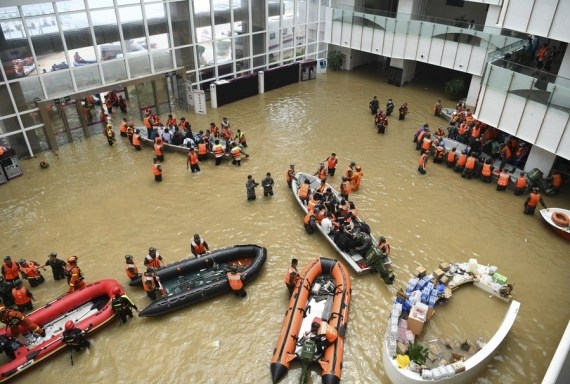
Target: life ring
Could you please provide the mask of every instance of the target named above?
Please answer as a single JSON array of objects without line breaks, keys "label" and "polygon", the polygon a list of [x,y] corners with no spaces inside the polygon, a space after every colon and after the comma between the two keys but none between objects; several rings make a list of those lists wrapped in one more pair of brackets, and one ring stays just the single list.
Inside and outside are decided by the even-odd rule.
[{"label": "life ring", "polygon": [[552,221],[558,226],[567,227],[570,225],[570,221],[569,217],[565,214],[561,212],[553,212],[551,216]]},{"label": "life ring", "polygon": [[45,161],[41,161],[39,164],[40,168],[45,169],[49,167],[49,163]]}]

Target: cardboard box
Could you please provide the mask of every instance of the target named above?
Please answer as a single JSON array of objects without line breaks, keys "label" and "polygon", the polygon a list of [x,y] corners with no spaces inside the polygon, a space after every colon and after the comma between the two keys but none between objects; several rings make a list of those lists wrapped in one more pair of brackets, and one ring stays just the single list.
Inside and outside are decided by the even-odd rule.
[{"label": "cardboard box", "polygon": [[421,320],[410,316],[409,318],[408,316],[408,330],[412,331],[412,332],[415,336],[419,336],[423,331],[424,322]]},{"label": "cardboard box", "polygon": [[446,284],[448,283],[450,279],[448,278],[450,277],[443,275],[445,276],[443,276],[439,279],[441,283]]},{"label": "cardboard box", "polygon": [[439,269],[434,270],[433,273],[434,277],[438,280],[441,279],[442,276],[444,276],[444,271],[438,268]]},{"label": "cardboard box", "polygon": [[420,266],[416,268],[416,276],[420,278],[423,278],[426,274],[426,269],[424,267]]},{"label": "cardboard box", "polygon": [[450,267],[449,263],[443,262],[439,264],[439,268],[445,272],[447,272],[448,271]]},{"label": "cardboard box", "polygon": [[404,300],[405,302],[408,298],[408,295],[406,294],[402,288],[400,288],[397,293],[396,296]]}]

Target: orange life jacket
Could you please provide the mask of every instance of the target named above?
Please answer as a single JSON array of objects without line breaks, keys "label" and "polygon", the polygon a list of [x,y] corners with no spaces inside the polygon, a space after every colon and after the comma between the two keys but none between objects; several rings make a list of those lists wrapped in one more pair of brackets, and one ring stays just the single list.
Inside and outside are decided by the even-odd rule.
[{"label": "orange life jacket", "polygon": [[125,268],[127,276],[131,279],[138,276],[138,268],[133,262],[132,264],[126,263]]},{"label": "orange life jacket", "polygon": [[235,160],[241,159],[241,149],[237,146],[236,146],[232,148],[230,152]]},{"label": "orange life jacket", "polygon": [[451,163],[455,162],[455,158],[456,152],[454,151],[449,151],[451,152],[448,152],[447,156],[447,160],[450,164]]},{"label": "orange life jacket", "polygon": [[160,257],[157,251],[157,254],[155,258],[153,258],[149,255],[145,256],[145,259],[147,267],[155,268],[156,269],[160,267],[161,266]]},{"label": "orange life jacket", "polygon": [[425,150],[429,150],[431,147],[431,140],[427,138],[424,138],[422,141],[421,148]]},{"label": "orange life jacket", "polygon": [[25,266],[19,266],[20,270],[23,274],[29,278],[35,278],[39,276],[40,274],[38,270],[36,265],[32,262],[28,261]]},{"label": "orange life jacket", "polygon": [[13,288],[12,291],[12,295],[14,298],[16,305],[24,305],[30,302],[31,300],[27,293],[27,289],[23,286],[18,289],[19,288]]},{"label": "orange life jacket", "polygon": [[143,123],[147,129],[151,129],[152,127],[152,126],[150,122],[150,116],[145,116],[143,119]]},{"label": "orange life jacket", "polygon": [[224,152],[224,149],[222,145],[220,144],[216,144],[218,145],[214,145],[213,150],[213,152],[216,158],[218,158],[222,156]]},{"label": "orange life jacket", "polygon": [[12,262],[10,267],[6,262],[3,263],[2,268],[4,275],[4,279],[6,280],[10,280],[10,281],[18,278],[19,276],[19,268],[18,264],[13,261]]},{"label": "orange life jacket", "polygon": [[501,172],[498,179],[497,184],[500,186],[504,186],[504,187],[508,186],[510,178],[510,176],[509,174],[505,172]]},{"label": "orange life jacket", "polygon": [[519,176],[521,177],[517,178],[516,184],[516,188],[518,189],[522,189],[526,188],[527,185],[527,181],[525,177],[523,176]]},{"label": "orange life jacket", "polygon": [[361,179],[363,174],[362,172],[356,171],[351,181],[352,183],[352,191],[356,191],[358,190],[361,183]]},{"label": "orange life jacket", "polygon": [[194,152],[189,152],[188,159],[189,157],[190,163],[190,164],[194,165],[198,163],[198,155]]},{"label": "orange life jacket", "polygon": [[491,164],[489,164],[485,163],[482,168],[481,172],[482,176],[488,177],[491,176]]},{"label": "orange life jacket", "polygon": [[340,189],[345,196],[349,196],[349,195],[351,191],[351,185],[349,181],[344,181],[346,182],[341,183]]},{"label": "orange life jacket", "polygon": [[309,225],[311,217],[315,217],[316,220],[315,214],[314,216],[313,211],[308,211],[308,212],[305,216],[303,221],[305,225]]},{"label": "orange life jacket", "polygon": [[298,191],[298,196],[301,198],[305,198],[308,196],[309,192],[310,185],[308,184],[302,184]]},{"label": "orange life jacket", "polygon": [[465,154],[460,154],[456,163],[458,166],[463,167],[465,166],[467,159],[467,155]]},{"label": "orange life jacket", "polygon": [[83,282],[83,276],[78,266],[72,266],[68,271],[70,277],[69,284],[71,286],[78,288],[80,287],[82,282]]},{"label": "orange life jacket", "polygon": [[133,146],[140,146],[141,142],[140,141],[140,134],[134,134],[132,138],[132,142]]},{"label": "orange life jacket", "polygon": [[336,167],[337,161],[338,161],[336,157],[333,157],[335,158],[329,156],[327,160],[327,164],[328,168],[332,169]]},{"label": "orange life jacket", "polygon": [[531,192],[530,196],[529,197],[528,206],[535,207],[539,202],[541,198],[540,194]]},{"label": "orange life jacket", "polygon": [[204,243],[201,240],[199,244],[195,243],[197,242],[192,241],[191,245],[192,247],[195,251],[197,255],[201,255],[205,253],[206,251]]},{"label": "orange life jacket", "polygon": [[507,146],[506,146],[500,151],[500,155],[502,159],[507,160],[511,158],[512,154],[510,148]]},{"label": "orange life jacket", "polygon": [[320,167],[317,171],[317,175],[320,180],[325,180],[327,177],[327,169],[323,166],[324,167]]},{"label": "orange life jacket", "polygon": [[161,143],[157,143],[155,144],[154,145],[154,150],[156,155],[158,156],[162,156],[163,154],[163,145]]},{"label": "orange life jacket", "polygon": [[152,171],[153,171],[153,175],[158,176],[162,175],[162,171],[160,167],[159,169],[159,164],[153,164]]},{"label": "orange life jacket", "polygon": [[324,335],[329,343],[330,343],[334,342],[337,338],[338,337],[338,333],[336,329],[328,324],[327,322],[323,321],[322,321],[319,328],[318,333],[318,335]]},{"label": "orange life jacket", "polygon": [[417,137],[417,141],[421,141],[423,140],[423,136],[425,135],[427,131],[424,130],[420,132]]},{"label": "orange life jacket", "polygon": [[155,289],[156,287],[156,283],[153,275],[151,275],[143,274],[142,278],[142,282],[143,288],[146,292],[149,292]]},{"label": "orange life jacket", "polygon": [[227,276],[230,286],[233,291],[238,291],[242,289],[243,287],[243,282],[241,279],[241,274],[237,273],[227,272]]},{"label": "orange life jacket", "polygon": [[206,155],[207,153],[207,145],[204,143],[199,143],[198,146],[198,154],[201,155]]},{"label": "orange life jacket", "polygon": [[465,169],[469,170],[473,170],[475,166],[476,160],[476,158],[472,156],[471,156],[467,158],[465,165]]},{"label": "orange life jacket", "polygon": [[122,123],[121,121],[120,128],[120,132],[126,133],[127,131],[127,123],[123,121]]}]

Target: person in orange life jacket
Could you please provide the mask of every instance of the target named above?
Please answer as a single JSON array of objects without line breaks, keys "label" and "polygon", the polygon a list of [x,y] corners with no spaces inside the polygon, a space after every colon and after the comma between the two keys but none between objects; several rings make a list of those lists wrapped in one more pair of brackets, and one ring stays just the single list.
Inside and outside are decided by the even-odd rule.
[{"label": "person in orange life jacket", "polygon": [[82,351],[82,350],[90,347],[90,342],[86,339],[87,329],[83,330],[76,328],[74,323],[72,320],[68,320],[65,324],[61,339],[67,346],[76,350],[77,351]]},{"label": "person in orange life jacket", "polygon": [[35,287],[44,282],[45,280],[38,269],[40,266],[40,264],[34,261],[27,261],[24,259],[19,259],[19,266],[22,278],[28,280],[31,287]]},{"label": "person in orange life jacket", "polygon": [[285,275],[285,284],[287,287],[290,295],[292,295],[297,283],[300,279],[300,276],[297,268],[298,264],[298,259],[294,258],[291,260],[291,264],[288,269]]},{"label": "person in orange life jacket", "polygon": [[488,158],[484,163],[481,170],[481,179],[483,182],[490,183],[492,180],[493,171],[494,169],[493,162],[492,158]]},{"label": "person in orange life jacket", "polygon": [[285,175],[287,184],[289,188],[292,188],[292,182],[293,180],[297,181],[297,179],[295,175],[295,167],[294,163],[291,163],[289,169],[287,170]]},{"label": "person in orange life jacket", "polygon": [[127,133],[128,121],[126,117],[123,117],[123,118],[120,124],[120,136],[123,137],[127,137]]},{"label": "person in orange life jacket", "polygon": [[317,221],[314,210],[309,210],[311,211],[308,211],[303,220],[304,226],[305,229],[308,234],[313,234],[315,230],[315,226],[317,225]]},{"label": "person in orange life jacket", "polygon": [[467,159],[466,160],[465,166],[461,176],[465,178],[470,179],[473,177],[474,173],[475,167],[477,163],[476,153],[471,153]]},{"label": "person in orange life jacket", "polygon": [[77,256],[72,256],[68,258],[67,264],[65,269],[66,277],[68,281],[68,293],[78,290],[85,287],[84,277],[80,269],[77,264],[77,260],[78,260]]},{"label": "person in orange life jacket", "polygon": [[197,146],[198,148],[198,160],[200,161],[204,161],[207,159],[208,147],[206,143],[203,139],[200,139]]},{"label": "person in orange life jacket", "polygon": [[19,266],[16,262],[12,261],[11,257],[9,256],[5,256],[4,259],[4,263],[2,264],[1,271],[5,281],[8,283],[12,283],[17,279],[19,278]]},{"label": "person in orange life jacket", "polygon": [[209,247],[206,241],[198,234],[194,234],[193,239],[190,246],[192,254],[197,258],[200,257],[205,254],[210,253]]},{"label": "person in orange life jacket", "polygon": [[424,174],[426,174],[426,168],[429,157],[429,152],[422,153],[418,161],[418,172],[423,175]]},{"label": "person in orange life jacket", "polygon": [[515,195],[519,195],[523,194],[526,190],[528,185],[526,177],[524,172],[520,172],[520,174],[516,181],[514,193]]},{"label": "person in orange life jacket", "polygon": [[153,301],[157,299],[157,292],[161,291],[160,286],[160,280],[159,276],[155,274],[155,269],[151,267],[148,267],[142,276],[142,282],[143,288],[147,294],[148,297]]},{"label": "person in orange life jacket", "polygon": [[342,198],[346,200],[348,200],[351,190],[351,186],[350,181],[352,177],[352,175],[348,178],[343,176],[342,179],[339,189],[339,193]]},{"label": "person in orange life jacket", "polygon": [[445,141],[442,139],[444,138],[440,138],[435,140],[434,145],[434,147],[435,145],[433,162],[436,163],[441,163],[443,162],[445,147]]},{"label": "person in orange life jacket", "polygon": [[273,191],[274,181],[272,177],[270,172],[266,172],[266,177],[262,180],[261,184],[263,189],[263,195],[266,197],[273,196]]},{"label": "person in orange life jacket", "polygon": [[326,181],[326,180],[328,176],[328,172],[325,166],[324,162],[321,162],[318,169],[317,170],[314,174],[314,176],[318,176],[318,178],[322,181]]},{"label": "person in orange life jacket", "polygon": [[129,279],[132,281],[136,279],[140,276],[137,265],[134,263],[133,256],[129,255],[125,255],[125,271]]},{"label": "person in orange life jacket", "polygon": [[499,171],[502,171],[506,164],[511,161],[511,151],[508,145],[504,144],[500,145],[499,155],[501,162],[499,166]]},{"label": "person in orange life jacket", "polygon": [[535,211],[536,207],[539,203],[541,204],[543,208],[548,209],[544,201],[539,192],[539,188],[538,187],[534,187],[533,186],[532,191],[525,201],[524,206],[524,214],[533,215]]},{"label": "person in orange life jacket", "polygon": [[238,129],[234,138],[234,140],[244,147],[247,147],[247,143],[245,135],[240,129]]},{"label": "person in orange life jacket", "polygon": [[163,141],[161,137],[156,137],[154,140],[154,150],[156,158],[159,162],[163,162],[164,160],[164,145]]},{"label": "person in orange life jacket", "polygon": [[351,189],[352,191],[356,191],[359,189],[361,182],[363,174],[362,169],[360,166],[356,166],[351,181],[350,179]]},{"label": "person in orange life jacket", "polygon": [[33,294],[24,287],[21,280],[18,279],[14,281],[14,287],[12,290],[12,295],[14,299],[16,305],[19,311],[23,312],[27,310],[33,310],[32,300],[35,300]]},{"label": "person in orange life jacket", "polygon": [[235,296],[242,298],[248,296],[244,288],[243,280],[244,280],[246,274],[241,274],[238,270],[238,265],[234,264],[230,270],[227,274],[227,278],[231,289]]},{"label": "person in orange life jacket", "polygon": [[551,170],[548,175],[549,176],[545,179],[550,185],[554,191],[554,193],[558,193],[559,190],[562,184],[562,177],[560,173],[555,171]]},{"label": "person in orange life jacket", "polygon": [[297,193],[300,200],[301,200],[302,204],[307,205],[309,201],[311,193],[310,185],[310,181],[306,178],[299,188]]},{"label": "person in orange life jacket", "polygon": [[332,152],[330,156],[326,158],[323,162],[326,162],[327,166],[327,172],[330,177],[333,177],[335,173],[338,162],[338,160],[336,156],[336,153]]},{"label": "person in orange life jacket", "polygon": [[148,253],[145,257],[144,262],[144,266],[146,267],[150,267],[156,269],[157,269],[164,265],[164,260],[162,256],[160,254],[155,247],[150,247],[148,251]]},{"label": "person in orange life jacket", "polygon": [[445,156],[446,158],[446,163],[448,168],[450,168],[454,167],[457,157],[456,151],[456,147],[454,147],[449,151],[447,152]]},{"label": "person in orange life jacket", "polygon": [[467,159],[468,148],[464,148],[457,158],[454,168],[454,171],[459,173],[463,172]]},{"label": "person in orange life jacket", "polygon": [[431,150],[432,145],[432,141],[431,134],[429,133],[427,133],[422,140],[421,145],[421,153],[430,152]]},{"label": "person in orange life jacket", "polygon": [[140,136],[141,138],[140,130],[138,129],[134,129],[134,131],[132,139],[132,144],[135,148],[137,151],[141,151],[141,141]]},{"label": "person in orange life jacket", "polygon": [[162,180],[162,173],[163,171],[161,163],[160,165],[159,162],[157,157],[153,158],[152,171],[156,182],[161,182]]},{"label": "person in orange life jacket", "polygon": [[29,332],[33,332],[42,337],[46,336],[45,330],[30,320],[24,315],[19,311],[7,308],[2,304],[0,304],[0,322],[1,322],[7,325],[8,331],[6,334],[11,337],[16,338],[20,335],[20,327],[27,329]]},{"label": "person in orange life jacket", "polygon": [[255,188],[259,186],[259,183],[258,183],[254,180],[252,175],[247,175],[247,180],[245,184],[246,188],[246,192],[247,200],[250,201],[256,200],[256,195]]},{"label": "person in orange life jacket", "polygon": [[133,318],[133,314],[132,309],[138,312],[138,308],[125,293],[123,293],[120,287],[117,286],[113,288],[112,293],[114,296],[111,302],[111,306],[113,310],[121,320],[121,324],[127,323],[127,317]]},{"label": "person in orange life jacket", "polygon": [[47,261],[42,266],[38,267],[44,269],[47,265],[51,267],[54,280],[60,280],[65,278],[65,269],[66,263],[62,260],[57,258],[57,252],[51,252]]},{"label": "person in orange life jacket", "polygon": [[502,170],[499,174],[499,177],[497,181],[497,185],[496,190],[499,191],[505,191],[508,186],[510,182],[510,175],[506,170]]},{"label": "person in orange life jacket", "polygon": [[327,347],[328,347],[335,342],[338,336],[338,331],[320,318],[315,316],[312,323],[310,332],[306,333],[305,337],[316,342],[316,355],[322,355]]},{"label": "person in orange life jacket", "polygon": [[193,147],[191,148],[190,148],[187,160],[187,170],[190,166],[191,173],[199,173],[201,170],[199,164],[199,159],[198,155]]},{"label": "person in orange life jacket", "polygon": [[214,153],[215,159],[215,165],[218,166],[221,164],[223,158],[224,150],[223,146],[220,143],[219,139],[215,139],[214,144],[212,148],[212,152]]},{"label": "person in orange life jacket", "polygon": [[380,236],[378,240],[378,243],[377,248],[380,249],[384,257],[388,257],[390,255],[391,249],[389,244],[387,241],[384,236]]},{"label": "person in orange life jacket", "polygon": [[232,163],[238,166],[241,166],[241,158],[242,154],[246,156],[247,159],[250,156],[247,154],[245,154],[236,142],[232,142],[231,148],[230,152],[233,158]]}]

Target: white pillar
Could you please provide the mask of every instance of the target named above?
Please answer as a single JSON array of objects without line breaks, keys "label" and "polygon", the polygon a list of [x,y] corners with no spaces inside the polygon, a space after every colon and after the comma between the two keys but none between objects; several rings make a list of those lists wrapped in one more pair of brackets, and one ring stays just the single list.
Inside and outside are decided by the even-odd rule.
[{"label": "white pillar", "polygon": [[525,172],[529,171],[535,168],[541,170],[544,176],[548,175],[553,165],[556,158],[556,154],[552,153],[534,145],[531,149],[527,160],[525,166]]},{"label": "white pillar", "polygon": [[216,108],[218,107],[217,102],[217,91],[215,83],[211,83],[210,86],[210,92],[211,104],[212,108]]},{"label": "white pillar", "polygon": [[259,94],[263,94],[264,92],[264,71],[259,71],[258,74],[258,92]]}]

